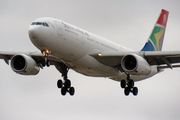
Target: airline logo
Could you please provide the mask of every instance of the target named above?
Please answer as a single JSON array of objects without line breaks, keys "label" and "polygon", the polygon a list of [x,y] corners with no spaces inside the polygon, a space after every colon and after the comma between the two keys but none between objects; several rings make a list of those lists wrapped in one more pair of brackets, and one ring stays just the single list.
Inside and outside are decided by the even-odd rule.
[{"label": "airline logo", "polygon": [[167,23],[168,16],[169,12],[163,9],[162,9],[161,13],[153,30],[148,41],[145,45],[143,49],[140,51],[161,51],[162,49],[163,42],[165,31],[165,30]]}]

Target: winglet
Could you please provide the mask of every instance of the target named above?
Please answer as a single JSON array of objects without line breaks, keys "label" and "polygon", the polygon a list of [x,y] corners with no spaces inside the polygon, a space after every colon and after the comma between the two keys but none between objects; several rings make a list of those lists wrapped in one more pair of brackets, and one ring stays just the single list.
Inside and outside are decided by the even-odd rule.
[{"label": "winglet", "polygon": [[158,22],[156,22],[151,34],[150,35],[149,39],[148,40],[141,51],[161,51],[162,49],[163,42],[165,33],[166,26],[167,24],[168,16],[169,12],[163,9],[162,9],[159,17],[157,21]]}]

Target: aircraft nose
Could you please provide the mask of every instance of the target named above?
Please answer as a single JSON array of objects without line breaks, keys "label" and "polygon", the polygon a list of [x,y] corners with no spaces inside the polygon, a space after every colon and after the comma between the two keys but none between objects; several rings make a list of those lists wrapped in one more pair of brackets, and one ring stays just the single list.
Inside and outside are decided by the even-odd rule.
[{"label": "aircraft nose", "polygon": [[37,26],[30,26],[29,29],[29,37],[32,41],[32,39],[36,39],[38,36],[38,30]]},{"label": "aircraft nose", "polygon": [[29,28],[29,37],[31,41],[35,46],[39,48],[42,44],[43,46],[43,42],[42,35],[43,37],[40,26],[32,26],[32,24]]}]

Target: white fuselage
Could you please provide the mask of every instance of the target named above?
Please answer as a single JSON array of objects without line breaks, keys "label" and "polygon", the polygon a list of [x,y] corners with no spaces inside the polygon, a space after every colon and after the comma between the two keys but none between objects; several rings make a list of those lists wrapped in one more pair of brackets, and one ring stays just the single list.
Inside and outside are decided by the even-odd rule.
[{"label": "white fuselage", "polygon": [[[112,51],[117,52],[128,51],[132,51],[132,50],[125,47],[119,45],[106,39],[100,37],[91,33],[69,24],[60,20],[52,18],[41,18],[36,20],[35,19],[34,23],[47,23],[48,25],[49,26],[42,25],[38,25],[34,24],[29,27],[29,36],[33,44],[40,50],[50,50],[52,55],[59,58],[70,68],[80,73],[88,76],[101,77],[107,77],[114,80],[121,81],[122,79],[126,79],[127,76],[118,69],[119,68],[107,66],[99,62],[93,57],[88,54],[98,51]],[[152,65],[150,74],[146,75],[132,75],[131,78],[135,81],[141,80],[152,76],[158,73],[157,68],[157,66],[153,66]]]}]

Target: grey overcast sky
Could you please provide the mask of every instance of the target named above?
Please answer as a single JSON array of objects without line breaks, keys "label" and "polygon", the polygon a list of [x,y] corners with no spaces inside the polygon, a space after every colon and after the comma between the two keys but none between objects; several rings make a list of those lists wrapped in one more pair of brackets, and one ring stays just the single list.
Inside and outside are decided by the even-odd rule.
[{"label": "grey overcast sky", "polygon": [[[72,80],[72,84],[76,90],[75,96],[72,97],[67,94],[65,97],[61,96],[60,91],[56,86],[57,81],[61,75],[53,66],[49,68],[44,68],[37,76],[24,76],[16,74],[12,71],[10,66],[6,65],[2,59],[0,62],[0,97],[0,120],[73,120],[117,120],[121,119],[128,120],[132,119],[135,120],[179,120],[180,116],[180,79],[179,77],[180,69],[167,70],[151,78],[136,83],[136,85],[139,89],[139,94],[136,98],[132,95],[126,97],[120,87],[118,82],[103,78],[97,78],[84,76],[71,70],[68,77]],[[32,21],[41,17],[54,17],[62,20],[91,32],[122,45],[139,51],[145,43],[160,13],[161,9],[165,9],[169,11],[169,16],[163,48],[164,51],[171,51],[180,50],[180,22],[180,0],[107,0],[108,1],[100,0],[15,0],[1,0],[0,3],[0,50],[5,51],[38,51],[38,49],[33,46],[28,36],[28,28]]]}]

